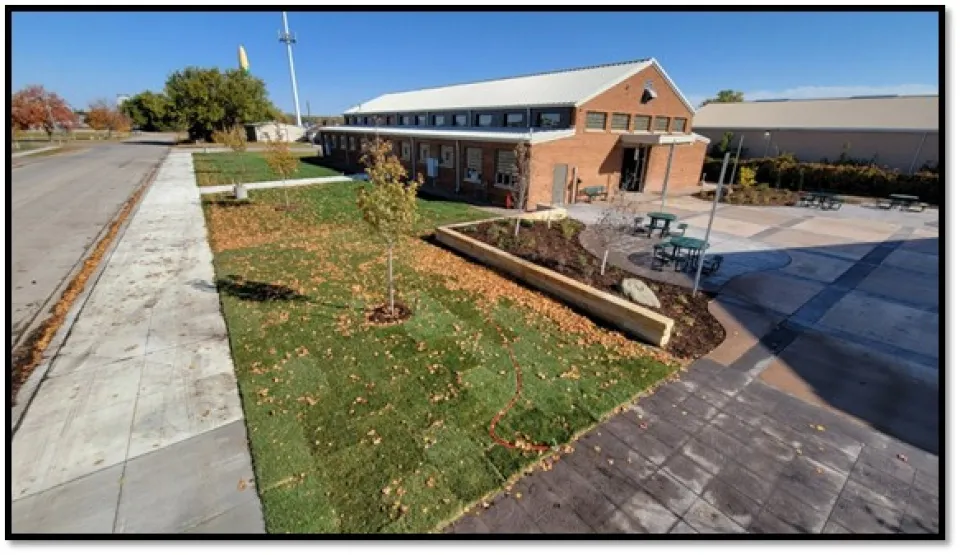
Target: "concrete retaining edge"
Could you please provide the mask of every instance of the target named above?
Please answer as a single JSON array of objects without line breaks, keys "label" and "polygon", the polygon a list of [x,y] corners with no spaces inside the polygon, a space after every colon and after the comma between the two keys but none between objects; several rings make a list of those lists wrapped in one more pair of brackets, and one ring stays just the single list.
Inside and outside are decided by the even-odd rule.
[{"label": "concrete retaining edge", "polygon": [[435,232],[435,237],[441,244],[504,272],[535,288],[550,294],[623,331],[659,347],[665,347],[669,341],[674,323],[672,319],[641,306],[629,302],[527,261],[458,232],[454,229],[503,218],[494,218],[479,221],[438,227]]}]

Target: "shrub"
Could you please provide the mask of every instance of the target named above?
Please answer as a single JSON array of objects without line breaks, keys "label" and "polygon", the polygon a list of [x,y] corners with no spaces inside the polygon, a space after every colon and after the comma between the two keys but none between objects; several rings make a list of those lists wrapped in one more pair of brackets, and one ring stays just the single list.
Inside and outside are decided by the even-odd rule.
[{"label": "shrub", "polygon": [[[792,155],[783,155],[776,158],[767,158],[744,160],[740,162],[742,169],[750,168],[755,171],[755,181],[767,183],[777,183],[789,190],[812,190],[825,189],[841,194],[874,197],[884,197],[896,193],[917,195],[924,203],[939,204],[942,193],[941,175],[929,171],[920,171],[911,175],[875,166],[840,165],[823,163],[802,163],[794,161]],[[710,181],[717,181],[722,163],[719,159],[707,159],[702,170]]]},{"label": "shrub", "polygon": [[565,239],[570,240],[575,236],[578,230],[577,224],[573,220],[565,219],[560,221],[559,225],[561,232]]},{"label": "shrub", "polygon": [[745,187],[749,187],[755,185],[757,181],[756,178],[756,170],[750,167],[741,167],[739,175],[739,183]]}]

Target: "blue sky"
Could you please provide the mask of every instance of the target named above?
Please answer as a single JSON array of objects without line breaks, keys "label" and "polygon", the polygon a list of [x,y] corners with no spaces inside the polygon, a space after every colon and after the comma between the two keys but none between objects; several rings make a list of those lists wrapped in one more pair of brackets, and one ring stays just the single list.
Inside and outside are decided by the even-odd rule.
[{"label": "blue sky", "polygon": [[[793,13],[627,12],[569,13],[555,12],[431,13],[289,12],[290,28],[299,37],[294,51],[302,110],[309,100],[311,114],[335,113],[386,92],[655,56],[694,104],[724,87],[744,91],[748,98],[847,96],[857,94],[933,93],[939,88],[937,13]],[[237,67],[237,45],[244,44],[253,73],[265,80],[273,102],[291,112],[293,103],[285,48],[276,40],[282,21],[280,12],[86,13],[14,13],[12,27],[12,85],[15,90],[27,84],[44,84],[79,109],[95,99],[161,88],[168,74],[187,65]]]}]

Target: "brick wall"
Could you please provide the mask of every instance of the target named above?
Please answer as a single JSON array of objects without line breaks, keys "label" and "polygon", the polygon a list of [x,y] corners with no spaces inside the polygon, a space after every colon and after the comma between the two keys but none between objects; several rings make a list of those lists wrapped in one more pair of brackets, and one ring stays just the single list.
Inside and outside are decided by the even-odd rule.
[{"label": "brick wall", "polygon": [[[538,204],[551,204],[552,198],[554,164],[566,164],[568,168],[564,202],[574,202],[576,191],[588,186],[603,185],[612,193],[618,190],[622,165],[623,147],[620,143],[620,133],[609,130],[613,113],[625,113],[631,115],[630,128],[632,132],[634,115],[663,116],[671,118],[686,118],[685,132],[689,132],[693,114],[669,85],[663,75],[652,66],[603,92],[571,112],[576,134],[572,137],[531,146],[531,182],[526,209],[533,209]],[[691,145],[676,145],[669,187],[673,190],[696,186],[699,182],[707,144],[698,142]],[[486,184],[487,200],[495,204],[503,205],[507,190],[493,186],[496,149],[513,149],[513,144],[460,141],[461,172],[465,171],[465,149],[470,146],[482,148],[482,180]],[[657,145],[650,148],[644,191],[661,191],[669,146]],[[585,130],[587,111],[607,112],[607,128],[603,130]],[[435,187],[454,191],[456,186],[455,169],[441,168]],[[419,157],[419,144],[429,144],[433,155],[438,157],[440,144],[454,145],[453,141],[405,139],[411,141],[414,156]],[[651,81],[659,97],[645,103],[639,101],[647,81]],[[483,188],[461,180],[461,194]],[[390,137],[388,133],[380,133],[385,138],[393,140],[399,157],[399,139]],[[335,150],[331,158],[343,159],[343,151]],[[359,153],[349,153],[348,157],[356,165]],[[416,171],[426,174],[426,167],[418,162]],[[575,167],[579,186],[573,182]]]}]

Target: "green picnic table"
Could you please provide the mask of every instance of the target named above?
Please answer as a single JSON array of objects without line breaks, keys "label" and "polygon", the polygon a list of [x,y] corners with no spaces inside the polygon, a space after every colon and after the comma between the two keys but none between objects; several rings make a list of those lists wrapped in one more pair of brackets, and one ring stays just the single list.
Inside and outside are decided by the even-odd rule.
[{"label": "green picnic table", "polygon": [[813,191],[802,194],[800,202],[802,206],[817,206],[824,210],[831,209],[839,210],[843,203],[836,194],[828,191]]},{"label": "green picnic table", "polygon": [[606,187],[601,185],[597,185],[595,186],[590,186],[586,187],[581,190],[581,194],[587,197],[588,202],[592,202],[596,197],[602,196],[606,199]]},{"label": "green picnic table", "polygon": [[895,206],[899,207],[900,210],[911,209],[915,206],[918,206],[921,212],[926,207],[925,204],[921,203],[919,197],[914,195],[900,194],[889,194],[891,208]]},{"label": "green picnic table", "polygon": [[647,236],[652,237],[653,232],[658,229],[660,230],[660,237],[664,237],[669,231],[670,226],[672,222],[676,221],[677,217],[676,214],[660,212],[653,212],[647,214],[651,221],[647,231]]},{"label": "green picnic table", "polygon": [[[696,262],[703,251],[709,246],[704,240],[692,237],[680,236],[674,236],[654,246],[654,269],[660,269],[667,262],[672,260],[675,264],[675,270],[680,270],[682,265],[685,269],[689,262]],[[666,249],[671,248],[671,252],[667,254]],[[681,253],[686,250],[686,254]]]}]

